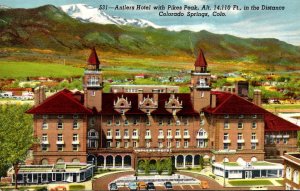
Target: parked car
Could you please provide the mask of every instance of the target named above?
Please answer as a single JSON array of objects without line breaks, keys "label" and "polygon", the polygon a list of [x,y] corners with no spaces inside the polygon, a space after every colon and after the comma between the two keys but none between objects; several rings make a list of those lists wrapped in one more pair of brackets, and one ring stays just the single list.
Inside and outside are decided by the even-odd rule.
[{"label": "parked car", "polygon": [[164,185],[166,190],[173,190],[173,187],[171,182],[165,182]]},{"label": "parked car", "polygon": [[118,187],[116,183],[110,183],[109,188],[110,191],[118,191]]},{"label": "parked car", "polygon": [[155,189],[156,191],[155,186],[153,182],[149,182],[147,185],[147,190],[150,191],[155,191]]},{"label": "parked car", "polygon": [[146,190],[147,188],[147,184],[145,182],[141,181],[142,182],[138,182],[138,189],[141,190]]},{"label": "parked car", "polygon": [[137,186],[136,182],[129,182],[128,187],[130,190],[131,191],[137,191]]}]

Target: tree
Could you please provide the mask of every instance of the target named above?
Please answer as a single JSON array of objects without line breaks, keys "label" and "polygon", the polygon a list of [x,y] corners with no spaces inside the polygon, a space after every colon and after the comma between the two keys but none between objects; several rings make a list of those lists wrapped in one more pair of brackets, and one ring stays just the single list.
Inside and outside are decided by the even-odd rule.
[{"label": "tree", "polygon": [[159,175],[161,175],[163,170],[163,165],[164,161],[158,160],[157,159],[156,166],[156,170]]},{"label": "tree", "polygon": [[201,170],[203,169],[204,165],[204,161],[203,156],[200,155],[199,160],[199,166]]},{"label": "tree", "polygon": [[[7,166],[13,166],[15,174],[14,175],[15,180],[16,180],[20,164],[25,161],[28,151],[34,142],[33,133],[33,128],[32,117],[24,112],[31,107],[28,105],[2,105],[0,108],[0,143],[1,141],[0,148],[0,167]],[[17,180],[14,187],[17,189]]]}]

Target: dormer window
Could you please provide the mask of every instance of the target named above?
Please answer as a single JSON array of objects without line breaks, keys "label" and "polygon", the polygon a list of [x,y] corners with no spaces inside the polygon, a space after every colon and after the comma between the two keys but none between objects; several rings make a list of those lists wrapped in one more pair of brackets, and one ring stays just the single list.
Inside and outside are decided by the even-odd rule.
[{"label": "dormer window", "polygon": [[44,119],[47,119],[48,117],[48,115],[42,115],[43,120]]},{"label": "dormer window", "polygon": [[180,125],[181,124],[180,120],[177,120],[176,123],[176,125]]},{"label": "dormer window", "polygon": [[159,123],[160,126],[163,125],[163,120],[161,119],[160,118]]},{"label": "dormer window", "polygon": [[109,127],[112,123],[112,121],[111,120],[107,120],[107,124]]},{"label": "dormer window", "polygon": [[76,114],[74,114],[73,117],[73,119],[78,119],[78,115]]},{"label": "dormer window", "polygon": [[58,130],[59,129],[63,129],[63,123],[61,119],[59,119],[57,125]]},{"label": "dormer window", "polygon": [[138,124],[138,120],[136,119],[134,119],[133,122],[134,125],[137,125]]},{"label": "dormer window", "polygon": [[240,120],[242,118],[244,118],[244,115],[239,115]]},{"label": "dormer window", "polygon": [[120,125],[120,120],[116,120],[115,124],[118,126]]},{"label": "dormer window", "polygon": [[225,119],[228,119],[229,117],[228,113],[227,115],[226,113],[224,116]]},{"label": "dormer window", "polygon": [[57,117],[60,119],[64,118],[63,117],[63,115],[58,115]]},{"label": "dormer window", "polygon": [[124,125],[129,125],[129,121],[127,120],[125,120],[124,123]]}]

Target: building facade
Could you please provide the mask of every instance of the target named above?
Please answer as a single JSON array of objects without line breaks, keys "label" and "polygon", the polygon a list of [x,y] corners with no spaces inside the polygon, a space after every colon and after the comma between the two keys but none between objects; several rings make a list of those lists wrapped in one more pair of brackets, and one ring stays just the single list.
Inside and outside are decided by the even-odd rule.
[{"label": "building facade", "polygon": [[[141,89],[134,93],[122,92],[103,93],[103,81],[100,61],[94,48],[87,62],[87,67],[84,73],[83,81],[84,93],[77,92],[73,93],[65,89],[46,99],[42,90],[36,92],[36,105],[26,113],[34,114],[34,135],[41,140],[40,144],[35,145],[33,149],[33,164],[51,164],[64,162],[69,163],[91,163],[100,168],[136,168],[139,161],[148,160],[154,164],[157,160],[172,159],[175,168],[197,167],[201,156],[208,161],[216,164],[224,162],[236,162],[242,165],[248,165],[265,159],[266,138],[273,133],[283,132],[290,135],[284,143],[294,143],[294,133],[300,128],[268,112],[260,107],[261,93],[255,91],[253,103],[233,94],[226,92],[211,91],[211,75],[207,69],[207,62],[201,49],[195,64],[195,70],[191,72],[190,93],[177,93],[171,92],[167,93],[154,90],[145,92]],[[296,150],[296,145],[289,147],[288,151]]]},{"label": "building facade", "polygon": [[300,188],[300,181],[299,177],[300,167],[300,153],[287,153],[282,156],[282,157],[284,160],[284,170],[285,174],[284,175],[284,179],[285,189],[288,190],[299,190]]}]

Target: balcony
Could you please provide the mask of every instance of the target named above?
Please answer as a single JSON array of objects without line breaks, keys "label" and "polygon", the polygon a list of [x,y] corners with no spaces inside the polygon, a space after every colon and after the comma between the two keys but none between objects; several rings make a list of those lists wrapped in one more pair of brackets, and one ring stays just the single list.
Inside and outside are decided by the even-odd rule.
[{"label": "balcony", "polygon": [[258,139],[251,139],[251,143],[258,143]]},{"label": "balcony", "polygon": [[107,134],[106,139],[112,139],[112,135],[108,135]]},{"label": "balcony", "polygon": [[167,135],[167,139],[172,139],[174,137],[171,135]]},{"label": "balcony", "polygon": [[132,139],[138,139],[139,138],[138,135],[132,135]]},{"label": "balcony", "polygon": [[187,134],[182,137],[185,139],[190,139],[190,135],[188,134]]},{"label": "balcony", "polygon": [[223,140],[223,143],[231,143],[231,140],[229,139],[225,139],[227,140]]},{"label": "balcony", "polygon": [[164,139],[164,135],[158,135],[158,139]]},{"label": "balcony", "polygon": [[205,135],[201,135],[197,134],[196,139],[208,139],[208,135],[207,134]]},{"label": "balcony", "polygon": [[64,143],[64,141],[62,140],[58,141],[57,140],[56,144],[61,145],[65,144]]},{"label": "balcony", "polygon": [[145,135],[145,139],[151,139],[152,138],[151,135]]},{"label": "balcony", "polygon": [[125,135],[124,134],[123,139],[130,139],[129,135]]},{"label": "balcony", "polygon": [[244,139],[239,139],[238,138],[237,143],[244,143],[245,142]]},{"label": "balcony", "polygon": [[72,141],[72,144],[75,145],[79,145],[79,140],[75,140],[77,141]]},{"label": "balcony", "polygon": [[115,139],[121,139],[121,135],[117,135],[116,134]]},{"label": "balcony", "polygon": [[291,136],[287,134],[282,136],[284,137],[282,138],[289,138]]},{"label": "balcony", "polygon": [[175,139],[181,139],[182,138],[180,134],[179,135],[175,135]]}]

